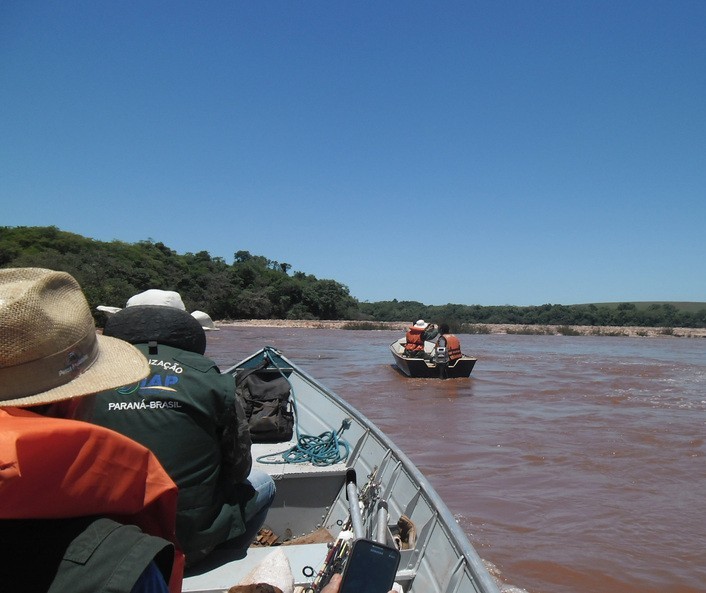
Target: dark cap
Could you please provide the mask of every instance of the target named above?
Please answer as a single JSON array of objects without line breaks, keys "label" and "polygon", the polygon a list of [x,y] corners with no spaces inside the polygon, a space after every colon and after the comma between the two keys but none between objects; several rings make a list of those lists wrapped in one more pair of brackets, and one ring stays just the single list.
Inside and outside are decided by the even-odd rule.
[{"label": "dark cap", "polygon": [[155,305],[140,305],[128,307],[119,311],[107,319],[104,330],[103,335],[119,338],[133,344],[141,344],[155,341],[159,344],[170,346],[204,355],[206,348],[206,334],[200,323],[191,315],[185,311],[171,307]]}]

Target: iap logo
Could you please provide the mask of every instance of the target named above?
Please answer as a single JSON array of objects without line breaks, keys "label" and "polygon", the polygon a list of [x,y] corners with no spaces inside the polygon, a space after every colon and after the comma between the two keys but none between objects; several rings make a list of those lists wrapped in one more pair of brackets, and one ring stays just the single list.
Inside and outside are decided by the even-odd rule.
[{"label": "iap logo", "polygon": [[163,376],[159,374],[155,374],[147,377],[135,385],[122,387],[117,390],[119,394],[128,395],[137,392],[152,392],[156,391],[163,392],[170,392],[177,393],[175,386],[179,383],[179,376],[170,374]]}]

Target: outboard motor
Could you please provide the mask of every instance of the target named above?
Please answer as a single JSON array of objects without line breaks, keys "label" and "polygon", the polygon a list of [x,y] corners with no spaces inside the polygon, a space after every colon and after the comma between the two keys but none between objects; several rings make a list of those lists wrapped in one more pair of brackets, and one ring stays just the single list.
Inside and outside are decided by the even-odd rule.
[{"label": "outboard motor", "polygon": [[435,361],[438,364],[448,364],[449,360],[448,352],[445,346],[436,346]]},{"label": "outboard motor", "polygon": [[443,336],[438,339],[434,359],[437,365],[439,372],[439,377],[442,379],[446,379],[448,375],[447,370],[449,359],[448,351],[446,345],[446,340]]}]

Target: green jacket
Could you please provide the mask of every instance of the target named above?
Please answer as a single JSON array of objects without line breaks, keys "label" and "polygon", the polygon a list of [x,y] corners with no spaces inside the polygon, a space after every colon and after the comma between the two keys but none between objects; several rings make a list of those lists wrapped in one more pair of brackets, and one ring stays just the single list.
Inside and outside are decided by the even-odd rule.
[{"label": "green jacket", "polygon": [[2,564],[3,590],[56,593],[131,593],[136,582],[149,563],[154,560],[166,582],[169,581],[174,551],[173,545],[166,540],[143,533],[136,526],[119,524],[107,518],[79,517],[56,519],[21,519],[0,521],[0,532],[2,536]]},{"label": "green jacket", "polygon": [[96,398],[93,422],[115,430],[144,445],[152,451],[179,488],[176,532],[188,559],[244,532],[243,507],[255,490],[248,484],[242,484],[251,470],[251,440],[243,407],[235,394],[234,376],[221,374],[213,360],[201,355],[167,346],[152,343],[135,345],[148,358],[151,374],[138,384],[100,393]]}]

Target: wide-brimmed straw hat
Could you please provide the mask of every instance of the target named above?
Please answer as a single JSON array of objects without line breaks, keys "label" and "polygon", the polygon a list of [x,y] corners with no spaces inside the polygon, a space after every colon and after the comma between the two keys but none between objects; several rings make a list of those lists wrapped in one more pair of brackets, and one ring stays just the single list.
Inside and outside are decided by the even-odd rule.
[{"label": "wide-brimmed straw hat", "polygon": [[145,358],[138,350],[126,342],[97,334],[88,303],[77,281],[68,273],[38,268],[0,268],[0,406],[29,406],[60,401],[87,395],[137,382],[148,375],[149,367]]}]

